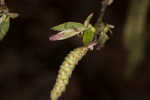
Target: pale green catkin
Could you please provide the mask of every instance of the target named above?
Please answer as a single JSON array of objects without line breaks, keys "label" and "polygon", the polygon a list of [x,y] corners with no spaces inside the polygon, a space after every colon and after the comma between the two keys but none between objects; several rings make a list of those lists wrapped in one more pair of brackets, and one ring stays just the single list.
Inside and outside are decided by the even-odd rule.
[{"label": "pale green catkin", "polygon": [[53,100],[59,100],[57,99],[61,96],[62,92],[64,92],[66,88],[66,86],[69,82],[69,78],[71,77],[72,72],[74,69],[76,65],[82,58],[87,52],[88,51],[88,47],[79,47],[81,48],[77,48],[72,51],[69,53],[60,67],[60,70],[59,70],[55,85],[54,86],[52,90],[51,89],[50,99]]}]

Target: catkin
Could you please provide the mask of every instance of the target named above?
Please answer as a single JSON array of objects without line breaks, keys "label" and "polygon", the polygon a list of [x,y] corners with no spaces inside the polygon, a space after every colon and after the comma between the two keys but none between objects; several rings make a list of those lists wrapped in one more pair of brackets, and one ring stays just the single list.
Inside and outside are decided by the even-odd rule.
[{"label": "catkin", "polygon": [[51,92],[50,97],[51,100],[59,100],[57,99],[61,96],[62,92],[64,92],[66,88],[66,86],[69,82],[69,78],[71,77],[72,72],[74,69],[79,60],[81,60],[83,56],[87,53],[88,49],[88,47],[79,47],[81,48],[77,48],[72,51],[69,53],[60,67],[56,81],[56,82]]}]

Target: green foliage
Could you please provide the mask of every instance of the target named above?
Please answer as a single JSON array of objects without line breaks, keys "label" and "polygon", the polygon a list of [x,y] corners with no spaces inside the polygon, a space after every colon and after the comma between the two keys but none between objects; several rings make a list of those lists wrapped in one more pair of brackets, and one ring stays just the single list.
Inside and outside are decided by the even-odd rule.
[{"label": "green foliage", "polygon": [[94,28],[90,28],[86,30],[85,30],[83,34],[83,41],[84,45],[88,45],[91,41],[92,42],[94,38],[95,28],[93,29]]},{"label": "green foliage", "polygon": [[109,32],[112,33],[111,29],[115,28],[114,27],[113,25],[108,24],[104,25],[106,24],[102,24],[103,28],[102,26],[102,30],[101,33],[98,34],[100,35],[98,40],[99,44],[104,45],[105,43],[109,38],[110,37],[106,34]]},{"label": "green foliage", "polygon": [[2,15],[0,18],[0,40],[2,40],[5,36],[9,29],[10,23],[10,17],[6,15]]},{"label": "green foliage", "polygon": [[[98,29],[100,30],[96,30],[98,31],[96,34],[96,31],[95,27],[93,27],[90,23],[90,21],[93,15],[93,13],[89,15],[84,22],[84,24],[79,23],[75,22],[68,22],[58,25],[54,27],[52,27],[52,30],[59,31],[60,31],[60,32],[54,35],[49,38],[51,41],[62,40],[70,38],[76,35],[80,36],[81,37],[82,37],[83,44],[86,46],[90,43],[94,41],[98,42],[99,44],[103,45],[109,38],[107,34],[107,33],[112,31],[110,30],[115,27],[112,25],[101,23],[100,22],[100,27]],[[96,37],[96,40],[93,39]]]},{"label": "green foliage", "polygon": [[53,41],[58,40],[62,40],[67,39],[79,34],[79,33],[83,32],[86,28],[85,26],[84,28],[84,25],[80,23],[74,22],[68,22],[64,23],[54,27],[52,27],[52,30],[58,31],[62,31],[58,33],[57,34],[50,37],[49,39]]},{"label": "green foliage", "polygon": [[93,13],[89,15],[84,22],[84,24],[79,23],[75,22],[68,22],[58,25],[54,27],[52,27],[52,30],[58,31],[62,31],[58,33],[57,34],[50,37],[49,39],[52,41],[59,40],[63,40],[69,38],[70,38],[76,35],[84,37],[83,38],[83,43],[84,45],[88,45],[88,43],[92,42],[94,37],[95,29],[90,23],[90,21],[93,15]]},{"label": "green foliage", "polygon": [[73,29],[77,30],[81,30],[85,28],[83,24],[75,22],[67,22],[62,24],[61,24],[51,28],[53,29],[51,30],[59,31],[63,31]]},{"label": "green foliage", "polygon": [[93,17],[93,13],[91,13],[86,19],[84,22],[84,26],[87,27],[88,27],[88,26],[90,23],[91,18]]},{"label": "green foliage", "polygon": [[102,45],[104,45],[107,40],[109,39],[108,35],[102,32],[100,37],[99,38],[98,42]]},{"label": "green foliage", "polygon": [[114,1],[112,0],[103,0],[107,3],[105,5],[103,1],[103,3],[102,7],[103,7],[101,11],[102,13],[99,19],[101,20],[99,21],[98,19],[98,25],[94,25],[96,26],[94,28],[90,23],[91,17],[92,19],[93,14],[90,14],[84,22],[84,24],[82,24],[74,22],[69,22],[53,27],[52,30],[58,31],[62,31],[57,34],[50,37],[49,39],[53,41],[57,40],[61,40],[69,38],[76,35],[81,36],[82,36],[83,40],[84,47],[78,48],[74,50],[70,53],[68,55],[65,59],[61,66],[60,65],[60,70],[59,70],[55,85],[51,91],[50,96],[50,100],[58,100],[58,99],[66,89],[66,85],[69,83],[69,79],[71,76],[73,70],[75,66],[78,62],[78,61],[82,59],[82,57],[86,54],[88,50],[93,50],[94,46],[98,44],[103,45],[109,38],[107,34],[109,31],[111,32],[110,28],[111,30],[112,26],[110,25],[105,25],[102,20],[103,18],[104,12],[107,6],[111,4]]},{"label": "green foliage", "polygon": [[[14,18],[18,17],[18,14],[17,13],[13,13],[9,12],[9,11],[8,7],[4,4],[3,5],[0,5],[0,40],[4,40],[3,39],[6,35],[9,29],[10,25],[10,18],[14,19]],[[4,1],[1,1],[1,4],[3,2],[4,3]]]}]

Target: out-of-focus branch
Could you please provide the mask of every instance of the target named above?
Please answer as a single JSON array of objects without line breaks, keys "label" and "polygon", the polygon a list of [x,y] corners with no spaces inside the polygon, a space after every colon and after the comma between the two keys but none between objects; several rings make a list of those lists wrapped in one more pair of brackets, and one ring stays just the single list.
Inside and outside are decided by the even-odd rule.
[{"label": "out-of-focus branch", "polygon": [[5,0],[0,0],[0,4],[1,6],[5,5]]},{"label": "out-of-focus branch", "polygon": [[148,11],[148,7],[150,2],[150,0],[129,0],[129,7],[127,15],[127,18],[124,30],[124,42],[126,47],[128,51],[128,55],[127,68],[125,74],[126,78],[130,78],[135,70],[142,62],[144,58],[145,43],[146,37],[145,38],[145,33],[144,29],[145,29],[146,16]]}]

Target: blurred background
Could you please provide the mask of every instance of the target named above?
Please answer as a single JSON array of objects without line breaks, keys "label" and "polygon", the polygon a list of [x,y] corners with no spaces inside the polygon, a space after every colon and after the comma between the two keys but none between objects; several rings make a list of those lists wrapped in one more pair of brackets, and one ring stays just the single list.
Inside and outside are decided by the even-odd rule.
[{"label": "blurred background", "polygon": [[[91,22],[94,24],[98,18],[99,14],[101,0],[5,0],[11,12],[16,12],[20,15],[17,19],[11,20],[11,24],[10,29],[3,41],[0,41],[0,100],[49,100],[49,92],[52,88],[55,82],[59,66],[68,52],[82,45],[79,39],[75,38],[69,39],[68,40],[52,42],[48,40],[49,37],[57,32],[50,30],[51,27],[67,21],[84,22],[85,18],[91,13],[94,12],[94,16]],[[61,100],[150,100],[150,59],[149,61],[150,53],[149,23],[150,13],[150,2],[143,4],[143,2],[147,2],[150,0],[114,0],[114,2],[106,11],[104,19],[106,23],[114,25],[113,33],[110,40],[106,44],[104,48],[99,51],[98,50],[90,51],[79,63],[74,71],[71,79],[66,91],[60,99]],[[142,10],[139,18],[139,12],[142,8],[146,8],[147,10]],[[136,13],[132,13],[132,5],[134,5],[134,9]],[[130,1],[135,1],[139,3],[132,4]],[[135,35],[130,38],[130,33]],[[139,36],[136,31],[141,32]],[[140,26],[143,29],[138,30]],[[133,28],[129,29],[129,25]],[[132,39],[137,37],[139,37],[138,39]],[[135,52],[132,57],[130,55]],[[136,56],[139,54],[143,56]],[[139,60],[132,61],[136,59]],[[128,35],[124,34],[128,33]],[[128,41],[130,42],[123,42]]]}]

